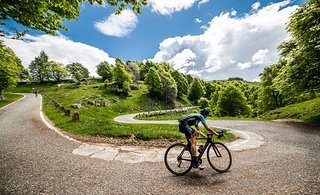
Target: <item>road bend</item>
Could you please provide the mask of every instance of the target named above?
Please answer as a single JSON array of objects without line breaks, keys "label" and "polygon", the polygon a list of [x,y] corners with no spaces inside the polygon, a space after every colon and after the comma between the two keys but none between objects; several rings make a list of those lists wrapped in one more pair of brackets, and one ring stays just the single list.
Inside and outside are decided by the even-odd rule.
[{"label": "road bend", "polygon": [[206,168],[202,171],[195,169],[185,176],[180,177],[174,176],[166,169],[163,162],[151,162],[129,163],[121,161],[110,161],[73,154],[74,150],[82,144],[64,138],[46,127],[41,120],[39,113],[40,97],[36,98],[33,94],[26,94],[26,98],[0,110],[0,194],[124,194],[208,194],[264,194],[268,193],[281,194],[293,193],[300,194],[320,194],[320,129],[318,125],[298,123],[261,122],[231,121],[220,121],[216,124],[222,127],[252,132],[261,135],[264,139],[264,144],[258,148],[248,150],[232,152],[233,164],[229,172],[221,174],[216,173],[205,161]]}]

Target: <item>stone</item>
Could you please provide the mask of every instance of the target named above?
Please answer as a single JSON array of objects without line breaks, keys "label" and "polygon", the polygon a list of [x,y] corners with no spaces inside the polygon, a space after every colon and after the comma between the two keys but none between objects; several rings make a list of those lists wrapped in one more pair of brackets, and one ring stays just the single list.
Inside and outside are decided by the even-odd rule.
[{"label": "stone", "polygon": [[72,104],[71,107],[76,109],[80,109],[81,108],[81,104]]},{"label": "stone", "polygon": [[79,121],[80,119],[79,111],[78,113],[76,110],[73,114],[72,119],[72,121]]},{"label": "stone", "polygon": [[66,109],[65,112],[65,116],[70,116],[71,112],[70,109]]},{"label": "stone", "polygon": [[118,98],[114,98],[113,100],[115,104],[116,103],[120,101],[119,100]]}]

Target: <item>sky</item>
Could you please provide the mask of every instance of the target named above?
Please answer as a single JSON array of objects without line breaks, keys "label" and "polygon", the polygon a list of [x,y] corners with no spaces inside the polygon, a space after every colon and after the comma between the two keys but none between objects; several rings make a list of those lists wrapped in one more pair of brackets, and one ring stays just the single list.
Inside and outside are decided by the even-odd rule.
[{"label": "sky", "polygon": [[[105,61],[114,64],[115,58],[119,58],[123,61],[131,60],[138,61],[150,60],[156,62],[166,62],[182,73],[187,74],[207,80],[216,80],[227,79],[231,77],[241,77],[249,81],[259,81],[259,75],[265,67],[277,62],[278,58],[277,46],[283,41],[290,39],[290,35],[285,29],[291,13],[301,4],[305,2],[304,0],[223,0],[148,0],[149,6],[142,8],[142,14],[137,14],[126,8],[119,16],[114,14],[116,8],[108,6],[91,5],[87,3],[82,4],[78,20],[63,22],[69,31],[62,30],[58,31],[56,36],[33,30],[29,30],[26,36],[21,40],[17,40],[2,38],[7,46],[13,49],[26,68],[34,58],[39,56],[41,50],[45,51],[51,60],[63,63],[65,65],[75,62],[83,64],[89,71],[92,76],[97,76],[96,67],[100,62]],[[21,27],[9,21],[7,27]]]}]

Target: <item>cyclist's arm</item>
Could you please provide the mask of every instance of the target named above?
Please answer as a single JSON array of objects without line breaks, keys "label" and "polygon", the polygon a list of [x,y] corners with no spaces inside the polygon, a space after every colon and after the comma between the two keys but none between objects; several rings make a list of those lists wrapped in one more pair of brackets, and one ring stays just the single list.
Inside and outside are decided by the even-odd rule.
[{"label": "cyclist's arm", "polygon": [[198,133],[204,137],[205,137],[207,136],[203,133],[201,131],[199,127],[200,126],[196,126],[196,129],[197,133]]},{"label": "cyclist's arm", "polygon": [[207,129],[205,130],[209,131],[211,133],[216,134],[214,135],[218,136],[218,132],[217,134],[214,130],[207,126],[206,122],[205,124],[202,125]]}]

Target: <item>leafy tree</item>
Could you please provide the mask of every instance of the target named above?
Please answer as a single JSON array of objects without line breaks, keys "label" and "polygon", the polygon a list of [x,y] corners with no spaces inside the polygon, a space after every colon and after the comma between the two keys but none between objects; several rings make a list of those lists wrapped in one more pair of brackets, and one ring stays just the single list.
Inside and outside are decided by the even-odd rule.
[{"label": "leafy tree", "polygon": [[50,79],[50,67],[48,61],[49,58],[47,54],[43,51],[41,51],[39,56],[34,59],[29,66],[29,71],[31,76],[33,80],[41,82],[43,82]]},{"label": "leafy tree", "polygon": [[140,75],[142,80],[145,80],[146,76],[146,75],[149,71],[149,69],[153,67],[157,70],[158,70],[155,63],[151,61],[146,61],[146,62],[141,64],[140,67]]},{"label": "leafy tree", "polygon": [[191,82],[191,86],[189,90],[188,99],[192,101],[196,102],[205,94],[205,90],[203,86],[202,85],[200,80],[196,78],[194,78],[192,84]]},{"label": "leafy tree", "polygon": [[215,87],[214,86],[215,90],[214,93],[212,93],[209,103],[212,110],[214,111],[216,109],[219,97],[221,92],[223,88],[221,85],[215,83],[214,85]]},{"label": "leafy tree", "polygon": [[208,99],[211,99],[211,95],[215,92],[215,84],[214,84],[211,82],[206,82],[204,83],[205,89],[205,95],[204,97]]},{"label": "leafy tree", "polygon": [[[283,65],[279,71],[275,79],[272,87],[275,88],[286,97],[283,105],[297,102],[299,98],[291,98],[307,93],[314,94],[320,90],[320,54],[319,50],[320,36],[320,2],[317,0],[308,0],[307,2],[297,9],[291,17],[290,21],[288,24],[287,29],[291,34],[292,39],[284,42],[279,45],[278,49],[280,53],[280,59],[278,63]],[[315,97],[315,95],[311,95],[311,97]]]},{"label": "leafy tree", "polygon": [[194,78],[189,74],[188,74],[185,76],[187,80],[189,85],[192,83]]},{"label": "leafy tree", "polygon": [[0,92],[0,101],[4,100],[3,99],[2,94],[3,90],[15,85],[19,80],[20,75],[24,68],[23,67],[21,63],[21,61],[10,48],[5,46],[1,40],[0,43]]},{"label": "leafy tree", "polygon": [[161,97],[163,87],[163,83],[159,74],[157,70],[153,67],[152,68],[151,67],[146,75],[145,82],[145,83],[148,87],[149,94],[152,96],[157,97]]},{"label": "leafy tree", "polygon": [[51,70],[51,76],[52,76],[51,78],[59,82],[60,81],[68,76],[68,70],[64,67],[62,63],[59,63],[54,61],[50,61],[48,62]]},{"label": "leafy tree", "polygon": [[175,81],[177,85],[178,92],[177,93],[177,97],[182,97],[182,96],[187,94],[188,92],[188,87],[189,87],[187,79],[183,76],[184,75],[180,73],[176,70],[171,73],[171,74]]},{"label": "leafy tree", "polygon": [[122,92],[127,95],[129,94],[130,90],[130,83],[127,81],[126,80],[123,84]]},{"label": "leafy tree", "polygon": [[140,74],[140,70],[138,66],[138,62],[131,61],[127,61],[125,65],[125,67],[128,73],[132,74],[133,78],[133,80],[135,80],[136,81],[141,79]]},{"label": "leafy tree", "polygon": [[86,78],[89,78],[89,73],[88,69],[83,66],[82,64],[78,63],[71,63],[73,64],[68,64],[66,67],[69,72],[71,75],[71,77],[79,81],[80,81]]},{"label": "leafy tree", "polygon": [[126,81],[130,84],[132,82],[130,74],[126,71],[123,63],[120,59],[116,58],[115,62],[115,66],[113,70],[113,76],[114,84],[118,86],[118,89],[123,89],[124,83]]},{"label": "leafy tree", "polygon": [[207,98],[203,97],[202,96],[199,100],[199,105],[204,108],[209,107],[209,100]]},{"label": "leafy tree", "polygon": [[260,114],[269,110],[270,110],[283,106],[283,96],[274,86],[274,79],[277,77],[282,65],[280,64],[274,64],[274,65],[267,67],[266,66],[261,74],[260,72],[260,79],[261,81],[259,85],[259,90],[257,102],[258,106],[258,110]]},{"label": "leafy tree", "polygon": [[169,74],[171,73],[163,72],[160,75],[163,84],[162,95],[163,99],[164,97],[165,102],[173,103],[175,99],[176,99],[178,90],[177,87],[177,85],[175,81],[171,75]]},{"label": "leafy tree", "polygon": [[[91,4],[97,3],[102,5],[103,4],[107,4],[118,8],[116,13],[119,14],[126,7],[131,6],[134,12],[141,13],[140,7],[147,5],[147,0],[87,0],[57,1],[37,0],[19,1],[9,0],[4,1],[0,1],[0,25],[7,25],[2,21],[12,20],[26,27],[31,29],[38,30],[51,34],[56,34],[57,31],[61,29],[68,30],[62,23],[66,20],[70,21],[78,18],[80,10],[81,3],[85,2],[89,2]],[[3,35],[5,33],[3,29],[0,35]]]},{"label": "leafy tree", "polygon": [[97,67],[97,74],[102,77],[102,80],[105,81],[107,79],[112,79],[113,75],[112,71],[112,67],[110,66],[108,62],[104,61],[105,62],[101,62]]},{"label": "leafy tree", "polygon": [[234,85],[230,84],[224,89],[222,91],[219,97],[216,112],[217,113],[221,116],[229,116],[248,115],[252,112],[243,93],[237,88]]}]

